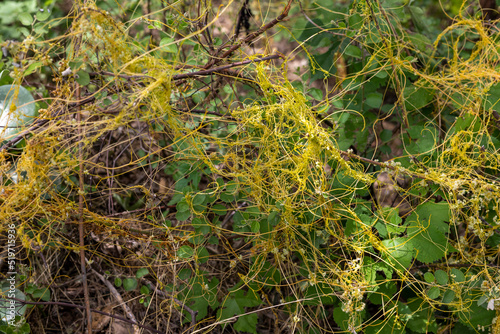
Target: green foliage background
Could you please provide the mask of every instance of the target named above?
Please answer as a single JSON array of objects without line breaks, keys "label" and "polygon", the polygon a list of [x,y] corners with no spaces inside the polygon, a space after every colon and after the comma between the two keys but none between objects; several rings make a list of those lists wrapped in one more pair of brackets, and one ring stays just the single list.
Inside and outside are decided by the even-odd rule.
[{"label": "green foliage background", "polygon": [[[252,31],[260,32],[253,43],[243,43],[246,31],[236,36],[233,28],[242,4],[179,1],[172,4],[138,1],[77,3],[67,17],[61,11],[42,16],[28,0],[18,5],[23,11],[16,29],[10,25],[2,43],[10,55],[2,59],[0,83],[28,86],[38,102],[39,116],[22,141],[4,138],[0,167],[3,172],[0,214],[3,228],[16,223],[20,244],[20,281],[32,300],[66,300],[53,287],[79,275],[75,251],[79,250],[76,223],[84,222],[87,270],[106,273],[142,322],[162,332],[201,332],[398,333],[499,333],[499,254],[500,194],[499,179],[500,117],[496,110],[500,95],[497,21],[484,22],[479,2],[453,1],[441,5],[433,1],[361,0],[332,2],[319,0],[299,3],[287,3],[250,2]],[[400,199],[384,204],[376,189],[390,186]],[[49,310],[32,308],[24,317],[31,326]],[[307,71],[289,67],[297,56],[307,60]],[[91,288],[92,308],[99,308],[100,291]],[[98,287],[101,282],[89,276],[89,286]],[[288,19],[266,26],[281,14]],[[291,47],[278,54],[272,46]],[[229,31],[219,22],[232,21]],[[40,262],[40,252],[50,262]],[[82,304],[80,295],[72,302]]]}]

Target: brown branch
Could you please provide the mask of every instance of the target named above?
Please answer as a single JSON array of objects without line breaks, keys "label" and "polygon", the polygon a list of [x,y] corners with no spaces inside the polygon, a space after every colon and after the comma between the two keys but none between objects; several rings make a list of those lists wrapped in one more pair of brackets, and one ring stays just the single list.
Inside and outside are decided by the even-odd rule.
[{"label": "brown branch", "polygon": [[287,4],[280,15],[267,24],[263,26],[256,31],[248,35],[243,39],[239,40],[236,44],[232,45],[227,51],[223,53],[220,57],[216,58],[219,52],[215,55],[213,59],[208,62],[204,67],[205,70],[217,64],[223,60],[231,55],[235,51],[241,47],[245,43],[249,44],[250,43],[263,33],[273,27],[281,21],[283,21],[288,15],[291,6],[292,0],[289,0]]},{"label": "brown branch", "polygon": [[283,56],[279,54],[272,55],[260,58],[238,62],[210,69],[206,69],[189,73],[179,74],[173,76],[171,79],[176,80],[193,77],[198,76],[203,76],[211,74],[215,72],[220,72],[224,71],[233,67],[240,66],[256,62],[260,62],[274,59],[283,58]]}]

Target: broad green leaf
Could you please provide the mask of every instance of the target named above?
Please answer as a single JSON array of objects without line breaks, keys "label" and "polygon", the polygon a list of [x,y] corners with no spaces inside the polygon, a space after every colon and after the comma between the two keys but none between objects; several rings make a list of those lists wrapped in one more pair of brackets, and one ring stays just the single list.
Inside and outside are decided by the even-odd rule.
[{"label": "broad green leaf", "polygon": [[383,100],[383,97],[381,93],[371,93],[367,95],[365,103],[370,107],[373,108],[380,108],[381,105]]},{"label": "broad green leaf", "polygon": [[380,243],[384,246],[383,254],[385,259],[387,259],[396,269],[405,271],[403,270],[409,268],[414,255],[414,248],[409,238],[405,237],[401,237],[392,239],[384,240]]},{"label": "broad green leaf", "polygon": [[447,304],[452,302],[454,300],[455,296],[455,292],[452,290],[446,290],[443,295],[442,303],[443,303]]},{"label": "broad green leaf", "polygon": [[363,20],[362,16],[356,13],[354,14],[349,16],[348,19],[349,28],[353,30],[358,30],[362,27],[363,21]]},{"label": "broad green leaf", "polygon": [[[181,299],[186,301],[186,303],[192,310],[197,311],[196,320],[199,321],[206,318],[209,306],[213,309],[217,308],[219,304],[216,294],[219,280],[214,278],[210,282],[206,277],[207,273],[202,271],[199,275],[195,276],[190,280],[186,295]],[[184,323],[191,323],[191,315],[186,311],[182,311],[185,315]]]},{"label": "broad green leaf", "polygon": [[435,271],[434,276],[436,277],[436,281],[441,285],[447,285],[448,283],[448,274],[444,271],[440,269]]},{"label": "broad green leaf", "polygon": [[380,134],[380,138],[383,142],[387,142],[392,139],[393,133],[391,130],[384,129]]},{"label": "broad green leaf", "polygon": [[226,214],[227,213],[227,209],[224,205],[220,204],[215,204],[217,205],[212,206],[211,211],[215,213],[217,215],[221,216]]},{"label": "broad green leaf", "polygon": [[36,61],[32,63],[28,66],[28,68],[24,71],[24,75],[27,76],[33,73],[38,70],[38,68],[42,67],[43,65],[44,64],[40,61]]},{"label": "broad green leaf", "polygon": [[463,282],[465,281],[465,277],[463,273],[460,269],[454,268],[452,268],[451,271],[451,276],[454,281],[458,283]]},{"label": "broad green leaf", "polygon": [[412,21],[420,32],[424,32],[428,31],[428,28],[424,20],[426,16],[422,8],[417,6],[407,6],[408,9],[410,13]]},{"label": "broad green leaf", "polygon": [[310,90],[309,88],[309,93],[314,99],[318,101],[322,101],[323,99],[323,92],[319,89],[315,88],[311,88]]},{"label": "broad green leaf", "polygon": [[205,202],[206,196],[207,195],[199,193],[194,196],[192,201],[193,205],[200,205]]},{"label": "broad green leaf", "polygon": [[298,39],[312,46],[317,46],[322,40],[326,34],[322,33],[322,31],[319,27],[326,27],[322,20],[317,18],[313,18],[314,24],[308,21],[301,33]]},{"label": "broad green leaf", "polygon": [[413,85],[409,85],[411,86],[405,88],[403,92],[404,99],[405,105],[407,111],[411,111],[423,108],[431,102],[434,96],[434,90],[428,89],[422,87],[418,87]]},{"label": "broad green leaf", "polygon": [[87,86],[90,82],[90,77],[88,73],[85,71],[81,70],[77,72],[77,76],[76,81],[82,86]]},{"label": "broad green leaf", "polygon": [[257,221],[253,221],[251,224],[251,231],[254,233],[258,233],[260,230],[260,223]]},{"label": "broad green leaf", "polygon": [[37,20],[40,21],[44,21],[48,19],[50,17],[51,13],[49,9],[40,9],[35,15]]},{"label": "broad green leaf", "polygon": [[436,128],[431,125],[425,127],[419,125],[407,128],[407,134],[404,139],[408,142],[407,147],[407,152],[410,154],[414,154],[427,153],[433,150],[435,145],[438,140],[438,132]]},{"label": "broad green leaf", "polygon": [[121,287],[123,283],[122,279],[118,277],[117,276],[114,280],[114,285],[117,287]]},{"label": "broad green leaf", "polygon": [[188,211],[181,212],[180,211],[176,213],[176,219],[179,221],[185,221],[191,217],[191,213],[192,212]]},{"label": "broad green leaf", "polygon": [[436,299],[440,294],[440,289],[437,287],[431,287],[427,292],[427,296],[431,299]]},{"label": "broad green leaf", "polygon": [[190,208],[188,203],[187,203],[185,199],[184,199],[177,203],[176,208],[178,212],[182,212],[189,211]]},{"label": "broad green leaf", "polygon": [[31,25],[33,21],[33,17],[29,13],[25,12],[21,13],[18,16],[19,21],[25,26],[27,26]]},{"label": "broad green leaf", "polygon": [[[218,320],[225,320],[230,318],[235,315],[240,315],[246,312],[245,307],[252,307],[260,305],[261,301],[258,295],[252,291],[245,292],[238,284],[227,296],[218,312]],[[234,328],[241,332],[247,332],[257,334],[257,314],[246,315],[240,316],[234,325]]]},{"label": "broad green leaf", "polygon": [[415,211],[407,219],[408,228],[407,231],[409,238],[408,242],[417,252],[416,259],[424,263],[428,263],[442,259],[447,252],[451,250],[451,246],[448,244],[447,235],[449,228],[448,222],[450,210],[448,204],[443,202],[439,203],[428,202],[418,206]]},{"label": "broad green leaf", "polygon": [[39,22],[35,24],[33,28],[36,33],[40,35],[47,33],[49,30],[49,29],[48,25],[42,22]]},{"label": "broad green leaf", "polygon": [[204,247],[200,247],[196,249],[198,259],[196,260],[200,263],[206,263],[209,259],[210,254],[209,254],[208,250]]},{"label": "broad green leaf", "polygon": [[426,53],[431,53],[433,49],[432,42],[425,36],[421,34],[411,34],[407,36],[407,37],[414,46],[420,51]]},{"label": "broad green leaf", "polygon": [[178,51],[178,47],[175,43],[175,41],[174,39],[169,37],[164,37],[166,38],[161,39],[160,44],[161,49],[166,52],[171,53],[177,53]]},{"label": "broad green leaf", "polygon": [[350,57],[357,58],[362,58],[362,52],[360,48],[351,44],[347,46],[344,51],[345,55],[352,56]]},{"label": "broad green leaf", "polygon": [[125,290],[126,291],[130,291],[135,290],[138,285],[138,283],[137,279],[133,278],[126,278],[124,279],[123,280],[123,287]]},{"label": "broad green leaf", "polygon": [[480,291],[474,289],[468,289],[465,294],[462,295],[462,303],[468,307],[463,307],[459,309],[458,313],[460,321],[464,324],[477,328],[477,326],[489,326],[496,313],[494,310],[487,310],[482,306],[478,306],[477,302],[482,294],[477,293]]},{"label": "broad green leaf", "polygon": [[500,83],[495,83],[497,84],[492,85],[489,90],[485,102],[485,108],[486,110],[498,108],[498,103],[500,100]]},{"label": "broad green leaf", "polygon": [[150,292],[150,290],[148,286],[144,285],[142,285],[140,289],[140,293],[146,295],[148,295]]},{"label": "broad green leaf", "polygon": [[138,279],[143,277],[149,274],[149,272],[147,268],[141,268],[136,272],[136,276]]},{"label": "broad green leaf", "polygon": [[[404,316],[403,318],[407,320],[406,325],[407,329],[409,329],[414,333],[420,333],[424,334],[429,333],[437,333],[437,323],[434,314],[434,309],[428,304],[427,300],[420,298],[410,298],[406,304],[400,303],[400,309],[403,308],[405,309]],[[437,293],[434,289],[431,293],[432,297]],[[401,316],[403,312],[400,311]]]},{"label": "broad green leaf", "polygon": [[434,275],[430,272],[426,272],[424,275],[424,277],[425,281],[429,283],[433,283],[435,280],[435,279]]},{"label": "broad green leaf", "polygon": [[177,252],[177,256],[182,259],[185,259],[190,258],[194,255],[194,251],[192,247],[188,245],[184,245],[180,247]]}]

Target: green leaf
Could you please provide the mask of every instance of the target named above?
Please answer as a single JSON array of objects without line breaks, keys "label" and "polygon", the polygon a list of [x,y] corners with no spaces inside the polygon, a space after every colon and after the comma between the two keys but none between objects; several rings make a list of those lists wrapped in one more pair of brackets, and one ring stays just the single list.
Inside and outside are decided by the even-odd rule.
[{"label": "green leaf", "polygon": [[411,86],[404,88],[403,94],[405,102],[405,106],[407,111],[411,111],[423,108],[430,103],[434,96],[434,90],[426,89],[421,87],[417,87],[413,85],[409,85]]},{"label": "green leaf", "polygon": [[40,9],[35,15],[37,20],[39,21],[43,21],[47,20],[50,16],[51,15],[50,10],[46,9]]},{"label": "green leaf", "polygon": [[348,19],[348,24],[350,29],[353,30],[360,30],[362,26],[363,22],[363,20],[362,16],[357,13],[353,13],[355,14],[349,16]]},{"label": "green leaf", "polygon": [[253,221],[251,224],[251,231],[254,233],[258,233],[260,230],[260,223],[257,221]]},{"label": "green leaf", "polygon": [[180,247],[177,252],[177,256],[182,259],[185,259],[190,258],[194,255],[194,251],[192,247],[188,245],[184,245]]},{"label": "green leaf", "polygon": [[26,76],[27,76],[33,73],[39,68],[43,66],[43,63],[40,61],[36,61],[32,63],[31,63],[24,72],[23,74]]},{"label": "green leaf", "polygon": [[486,294],[482,296],[478,299],[477,304],[479,306],[483,305],[490,297]]},{"label": "green leaf", "polygon": [[147,268],[141,268],[136,272],[136,276],[138,279],[143,277],[149,274],[149,272]]},{"label": "green leaf", "polygon": [[385,227],[387,232],[391,235],[396,235],[400,234],[406,230],[406,226],[402,226],[402,220],[400,216],[399,215],[399,209],[397,208],[388,207],[386,208],[382,208],[382,212],[384,216],[386,222]]},{"label": "green leaf", "polygon": [[427,292],[427,296],[431,299],[435,299],[440,296],[440,291],[439,287],[431,287]]},{"label": "green leaf", "polygon": [[365,102],[369,107],[374,108],[380,108],[381,104],[382,104],[383,98],[381,93],[371,93],[367,95]]},{"label": "green leaf", "polygon": [[315,88],[311,88],[310,90],[309,88],[309,93],[314,99],[318,101],[322,101],[323,99],[323,92],[319,89]]},{"label": "green leaf", "polygon": [[148,295],[150,292],[150,290],[148,286],[144,285],[142,285],[140,289],[140,293],[146,295]]},{"label": "green leaf", "polygon": [[49,30],[48,25],[44,23],[40,22],[39,22],[34,25],[33,29],[37,34],[41,35],[47,33]]},{"label": "green leaf", "polygon": [[160,42],[160,46],[163,51],[170,53],[177,53],[178,51],[178,47],[176,43],[175,45],[175,41],[174,39],[169,37],[164,37],[166,38],[162,38]]},{"label": "green leaf", "polygon": [[21,13],[18,16],[19,21],[25,26],[27,26],[31,25],[33,21],[33,17],[29,13],[25,12]]},{"label": "green leaf", "polygon": [[440,285],[447,285],[448,283],[449,277],[448,279],[448,274],[444,271],[440,269],[434,273],[436,280]]},{"label": "green leaf", "polygon": [[435,279],[434,275],[430,272],[426,272],[424,275],[424,277],[425,281],[429,283],[433,283],[435,280]]},{"label": "green leaf", "polygon": [[191,213],[190,211],[186,211],[184,212],[177,212],[176,215],[176,219],[179,221],[185,221],[191,217]]},{"label": "green leaf", "polygon": [[138,283],[137,279],[133,278],[125,278],[123,281],[123,287],[125,290],[126,291],[130,291],[135,290],[138,285]]},{"label": "green leaf", "polygon": [[[400,303],[399,305],[401,318],[407,319],[406,327],[412,331],[412,333],[437,333],[437,323],[434,314],[434,309],[429,305],[428,301],[421,298],[410,298],[406,304]],[[431,294],[433,297],[436,293],[436,291],[432,291]]]},{"label": "green leaf", "polygon": [[393,133],[391,130],[384,129],[380,134],[380,138],[382,141],[383,142],[387,142],[392,139]]},{"label": "green leaf", "polygon": [[210,233],[211,231],[211,227],[207,222],[205,219],[198,218],[194,218],[191,223],[194,228],[196,232],[203,234],[201,235],[206,235]]},{"label": "green leaf", "polygon": [[324,25],[321,19],[315,18],[313,20],[314,24],[308,21],[298,38],[301,41],[313,46],[317,46],[325,36],[321,33],[321,29],[317,27],[324,27]]},{"label": "green leaf", "polygon": [[447,221],[449,220],[449,207],[447,203],[436,203],[428,202],[418,206],[415,211],[407,219],[409,239],[408,242],[417,252],[416,259],[424,263],[428,263],[442,259],[451,248],[448,242],[447,235],[449,228]]},{"label": "green leaf", "polygon": [[455,296],[455,292],[452,290],[446,290],[443,295],[442,303],[443,303],[447,304],[452,302],[454,300]]},{"label": "green leaf", "polygon": [[418,34],[413,34],[407,35],[407,37],[412,44],[420,51],[426,53],[431,53],[433,49],[432,43],[426,36],[416,33]]},{"label": "green leaf", "polygon": [[351,44],[347,46],[344,51],[345,55],[352,56],[350,57],[357,58],[362,58],[362,52],[360,48]]},{"label": "green leaf", "polygon": [[122,279],[118,277],[116,277],[114,281],[115,286],[117,287],[121,287],[123,283]]},{"label": "green leaf", "polygon": [[[241,283],[237,284],[227,296],[222,304],[222,306],[218,311],[218,318],[220,321],[228,319],[236,315],[241,315],[245,313],[245,307],[252,307],[260,305],[261,301],[258,295],[251,290],[246,292],[240,287]],[[253,314],[240,316],[235,324],[233,325],[235,330],[239,332],[247,332],[257,334],[257,323],[258,317],[255,313]]]},{"label": "green leaf", "polygon": [[206,263],[209,259],[210,255],[208,251],[205,247],[200,247],[196,249],[198,259],[197,262],[200,263]]},{"label": "green leaf", "polygon": [[[187,293],[181,300],[186,300],[186,304],[193,310],[198,312],[195,320],[200,321],[206,318],[209,306],[213,309],[217,308],[219,304],[216,294],[219,280],[214,278],[210,282],[206,277],[207,273],[202,271],[201,270],[200,275],[193,276],[189,283],[189,289],[186,289]],[[191,316],[187,311],[183,311],[185,318],[183,322],[187,323],[191,323]]]},{"label": "green leaf", "polygon": [[468,289],[464,295],[463,293],[461,302],[468,307],[461,307],[458,312],[459,318],[462,323],[476,328],[479,326],[490,326],[493,318],[495,317],[496,313],[494,310],[486,310],[483,306],[479,306],[477,302],[482,294],[480,296],[477,289]]},{"label": "green leaf", "polygon": [[193,205],[199,205],[203,204],[206,198],[206,195],[204,194],[199,193],[195,195],[192,201]]},{"label": "green leaf", "polygon": [[217,215],[221,216],[226,214],[227,213],[227,209],[224,205],[220,204],[215,204],[217,205],[212,206],[211,210]]},{"label": "green leaf", "polygon": [[411,18],[414,24],[419,31],[424,32],[428,31],[428,29],[427,25],[422,18],[426,18],[427,15],[426,15],[421,7],[413,6],[407,6],[411,16]]},{"label": "green leaf", "polygon": [[407,152],[410,154],[414,154],[427,153],[432,151],[438,139],[438,132],[436,128],[431,125],[425,127],[423,126],[417,125],[411,127],[407,129],[407,134],[405,139],[408,143],[407,148]]},{"label": "green leaf", "polygon": [[189,205],[185,199],[184,199],[177,203],[176,208],[178,212],[185,212],[190,210],[190,209]]},{"label": "green leaf", "polygon": [[490,109],[494,109],[499,107],[497,105],[500,101],[500,83],[497,83],[493,85],[489,88],[488,95],[486,98],[485,105],[485,109],[489,110]]},{"label": "green leaf", "polygon": [[392,239],[384,240],[381,242],[384,247],[384,259],[386,259],[397,269],[403,271],[409,267],[413,258],[414,253],[414,249],[408,237],[401,237]]},{"label": "green leaf", "polygon": [[82,86],[87,86],[90,82],[90,77],[88,73],[82,70],[81,70],[77,72],[77,76],[76,81]]},{"label": "green leaf", "polygon": [[465,281],[465,277],[461,270],[460,269],[452,268],[451,271],[451,276],[455,282],[460,283]]}]

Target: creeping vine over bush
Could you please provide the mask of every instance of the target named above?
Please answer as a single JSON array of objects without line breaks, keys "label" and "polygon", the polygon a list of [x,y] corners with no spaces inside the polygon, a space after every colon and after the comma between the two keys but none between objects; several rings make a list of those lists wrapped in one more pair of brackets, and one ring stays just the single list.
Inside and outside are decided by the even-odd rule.
[{"label": "creeping vine over bush", "polygon": [[[500,217],[500,116],[497,110],[500,97],[500,31],[489,6],[455,0],[442,7],[432,1],[372,0],[293,2],[235,2],[179,1],[172,4],[128,0],[119,5],[96,1],[77,2],[67,15],[45,11],[20,15],[22,39],[2,41],[4,56],[0,81],[16,97],[28,87],[36,102],[38,113],[23,114],[20,101],[2,109],[2,119],[24,119],[22,123],[5,123],[1,138],[0,222],[4,232],[15,227],[18,242],[16,255],[17,289],[26,293],[25,303],[44,301],[43,308],[31,308],[16,318],[17,323],[48,327],[69,327],[78,332],[103,330],[110,325],[111,303],[129,325],[160,333],[249,332],[348,333],[500,333],[500,275],[499,271]],[[86,318],[66,324],[68,318],[80,317],[76,307],[85,308]],[[58,308],[66,317],[43,317]]]}]

